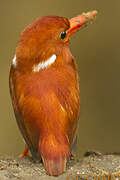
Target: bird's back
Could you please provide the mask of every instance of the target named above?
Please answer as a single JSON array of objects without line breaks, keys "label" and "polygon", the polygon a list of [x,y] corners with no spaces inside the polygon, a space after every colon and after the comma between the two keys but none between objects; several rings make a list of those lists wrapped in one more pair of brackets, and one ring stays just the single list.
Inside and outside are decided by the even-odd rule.
[{"label": "bird's back", "polygon": [[[39,150],[41,155],[42,156],[48,157],[52,158],[52,156],[56,159],[55,153],[65,154],[69,154],[69,146],[71,146],[75,138],[76,134],[77,123],[79,111],[79,94],[78,77],[76,69],[76,66],[70,65],[66,65],[58,67],[53,67],[43,70],[38,73],[31,73],[25,74],[11,68],[10,78],[10,82],[11,94],[13,98],[13,104],[18,124],[23,135],[30,149],[33,156],[39,156]],[[55,152],[53,149],[55,146]],[[45,151],[49,149],[49,152]],[[60,166],[64,167],[63,165]]]}]

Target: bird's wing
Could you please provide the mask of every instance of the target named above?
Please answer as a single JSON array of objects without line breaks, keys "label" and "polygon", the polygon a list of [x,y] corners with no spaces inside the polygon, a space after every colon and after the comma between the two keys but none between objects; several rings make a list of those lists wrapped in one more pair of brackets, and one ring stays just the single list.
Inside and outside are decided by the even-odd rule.
[{"label": "bird's wing", "polygon": [[9,84],[11,97],[14,110],[15,115],[17,122],[19,128],[24,138],[31,153],[34,158],[38,158],[35,156],[38,156],[37,152],[37,148],[36,144],[33,143],[29,137],[26,129],[22,115],[22,114],[18,105],[17,99],[16,96],[15,87],[16,89],[14,81],[15,80],[14,77],[15,79],[14,73],[15,75],[15,71],[11,65],[11,68],[9,78]]}]

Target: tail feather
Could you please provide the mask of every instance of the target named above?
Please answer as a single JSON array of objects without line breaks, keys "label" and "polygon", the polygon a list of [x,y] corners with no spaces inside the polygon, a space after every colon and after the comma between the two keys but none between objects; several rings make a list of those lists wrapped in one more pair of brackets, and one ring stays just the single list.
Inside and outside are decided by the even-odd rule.
[{"label": "tail feather", "polygon": [[46,158],[42,157],[42,161],[43,159],[44,166],[47,172],[47,174],[54,176],[57,176],[63,173],[64,171],[65,173],[66,167],[66,161],[67,161],[66,157],[62,158],[64,157],[61,157],[57,160],[50,160]]},{"label": "tail feather", "polygon": [[67,159],[70,155],[70,152],[68,139],[66,139],[62,138],[63,141],[60,141],[54,137],[49,136],[49,137],[41,139],[40,138],[39,145],[39,151],[41,155],[43,162],[45,168],[47,172],[47,174],[54,176],[57,176],[63,173],[66,169],[66,165]]}]

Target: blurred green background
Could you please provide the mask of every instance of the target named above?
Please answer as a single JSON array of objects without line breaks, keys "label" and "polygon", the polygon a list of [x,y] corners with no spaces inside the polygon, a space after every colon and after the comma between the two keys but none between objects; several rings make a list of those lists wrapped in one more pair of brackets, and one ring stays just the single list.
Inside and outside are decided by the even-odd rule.
[{"label": "blurred green background", "polygon": [[80,157],[86,150],[92,149],[105,152],[112,151],[120,151],[120,143],[119,139],[120,135],[120,62],[120,9],[120,0],[111,1],[99,0],[101,1],[91,0],[78,0],[76,1],[72,0],[66,1],[62,0],[58,1],[54,0],[49,1],[20,0],[22,1],[12,0],[0,0],[0,53],[0,130],[0,154],[17,155],[23,151],[24,143],[17,126],[12,107],[9,93],[8,80],[10,63],[15,53],[15,49],[19,38],[20,33],[27,25],[31,23],[37,18],[44,15],[57,15],[69,18],[73,17],[85,11],[97,9],[99,12],[95,22],[91,25],[77,33],[71,38],[70,46],[72,53],[76,59],[79,66],[81,97],[81,112],[79,124],[79,134],[78,153]]}]

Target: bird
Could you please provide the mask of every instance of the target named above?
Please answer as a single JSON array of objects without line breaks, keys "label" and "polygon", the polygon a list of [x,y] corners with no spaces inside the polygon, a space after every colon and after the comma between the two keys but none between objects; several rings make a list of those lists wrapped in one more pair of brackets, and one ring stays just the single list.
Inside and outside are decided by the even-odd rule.
[{"label": "bird", "polygon": [[11,64],[9,78],[9,84],[11,97],[14,111],[18,126],[26,144],[24,152],[21,156],[26,156],[29,149],[34,159],[42,159],[43,164],[48,175],[53,176],[58,176],[66,171],[66,162],[73,156],[76,145],[78,122],[80,111],[80,94],[78,70],[77,64],[75,59],[71,53],[69,47],[69,41],[72,34],[86,26],[96,16],[97,12],[96,10],[82,14],[70,19],[64,17],[54,16],[42,16],[23,30],[21,34],[16,48],[16,52]]}]

